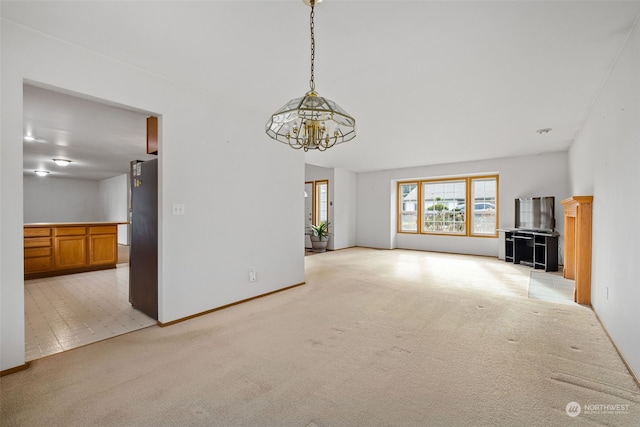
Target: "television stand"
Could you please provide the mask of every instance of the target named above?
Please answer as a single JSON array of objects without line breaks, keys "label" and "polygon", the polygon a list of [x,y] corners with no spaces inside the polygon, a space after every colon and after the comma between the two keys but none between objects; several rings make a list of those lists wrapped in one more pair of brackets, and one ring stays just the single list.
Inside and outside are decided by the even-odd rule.
[{"label": "television stand", "polygon": [[505,262],[509,262],[526,265],[535,269],[544,269],[544,271],[558,271],[558,239],[559,233],[555,232],[532,231],[513,229],[499,231],[505,231]]}]

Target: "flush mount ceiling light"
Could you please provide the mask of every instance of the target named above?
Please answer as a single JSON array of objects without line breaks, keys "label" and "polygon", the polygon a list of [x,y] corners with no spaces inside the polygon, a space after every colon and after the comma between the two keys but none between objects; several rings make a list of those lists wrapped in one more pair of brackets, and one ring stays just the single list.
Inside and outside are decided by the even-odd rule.
[{"label": "flush mount ceiling light", "polygon": [[44,170],[37,170],[33,171],[39,176],[42,177],[46,176],[51,172]]},{"label": "flush mount ceiling light", "polygon": [[23,135],[23,140],[27,142],[46,142],[44,139],[38,138],[32,134],[28,134],[24,136]]},{"label": "flush mount ceiling light", "polygon": [[314,18],[314,6],[322,0],[303,0],[305,4],[310,5],[311,64],[310,91],[300,98],[293,99],[271,116],[265,127],[266,133],[272,138],[288,145],[295,149],[323,151],[337,144],[351,140],[355,137],[355,119],[333,101],[319,96],[315,90],[314,71],[315,49]]},{"label": "flush mount ceiling light", "polygon": [[63,167],[68,165],[72,162],[70,160],[57,158],[56,159],[52,159],[56,164],[57,165]]}]

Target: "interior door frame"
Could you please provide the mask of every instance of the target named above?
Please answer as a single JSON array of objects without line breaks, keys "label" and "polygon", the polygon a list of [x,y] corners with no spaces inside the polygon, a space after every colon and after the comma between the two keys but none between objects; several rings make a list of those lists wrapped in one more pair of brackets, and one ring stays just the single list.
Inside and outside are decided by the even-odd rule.
[{"label": "interior door frame", "polygon": [[[158,113],[139,108],[126,104],[115,103],[109,100],[84,93],[78,92],[65,88],[23,78],[22,85],[29,85],[38,87],[63,94],[80,98],[106,105],[116,105],[120,108],[143,113],[158,117],[158,152],[157,156],[158,162],[158,175],[157,179],[158,191],[158,204],[156,208],[158,212],[158,231],[158,269],[157,273],[158,277],[158,289],[157,302],[159,315],[161,311],[160,299],[162,279],[160,265],[161,261],[162,221],[162,212],[160,208],[162,193],[162,174],[161,157],[160,153],[162,150],[162,125],[163,115]],[[127,172],[127,193],[129,198],[130,188],[130,172]],[[24,184],[20,194],[21,201],[24,206]],[[26,346],[26,334],[22,330],[23,346]],[[22,275],[22,286],[24,289],[24,275]],[[24,106],[24,93],[21,97]],[[24,128],[24,116],[22,127]],[[126,204],[129,206],[129,199]]]}]

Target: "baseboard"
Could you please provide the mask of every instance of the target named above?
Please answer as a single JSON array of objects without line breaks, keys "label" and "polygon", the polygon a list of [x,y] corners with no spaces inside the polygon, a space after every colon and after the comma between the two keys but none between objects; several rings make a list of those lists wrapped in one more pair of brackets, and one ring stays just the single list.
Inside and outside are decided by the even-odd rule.
[{"label": "baseboard", "polygon": [[591,307],[598,321],[602,327],[610,341],[613,345],[616,351],[619,355],[624,364],[628,370],[630,374],[640,389],[640,380],[629,363],[627,361],[612,338],[608,331],[595,310]]},{"label": "baseboard", "polygon": [[71,269],[59,270],[53,270],[44,272],[24,273],[24,280],[28,280],[40,278],[53,277],[71,274],[103,270],[109,269],[113,269],[117,268],[115,264],[109,264],[105,265],[99,265],[76,268]]},{"label": "baseboard", "polygon": [[30,362],[26,362],[25,364],[8,369],[0,371],[0,377],[1,377],[25,370],[29,368],[30,364]]},{"label": "baseboard", "polygon": [[307,282],[302,282],[284,288],[272,291],[249,298],[232,303],[212,309],[174,320],[169,322],[163,323],[159,321],[157,323],[158,326],[163,327],[169,326],[188,320],[224,309],[256,299],[264,297],[287,290],[300,286],[305,284]]}]

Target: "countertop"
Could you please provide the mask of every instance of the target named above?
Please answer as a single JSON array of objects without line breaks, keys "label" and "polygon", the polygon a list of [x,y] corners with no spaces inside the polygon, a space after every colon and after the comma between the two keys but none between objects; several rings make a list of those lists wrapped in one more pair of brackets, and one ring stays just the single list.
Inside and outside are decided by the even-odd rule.
[{"label": "countertop", "polygon": [[114,225],[129,224],[129,222],[109,221],[95,221],[91,222],[68,222],[46,223],[25,223],[23,227],[54,227],[77,226],[93,226]]}]

